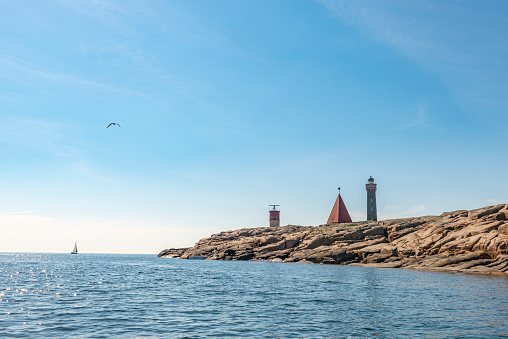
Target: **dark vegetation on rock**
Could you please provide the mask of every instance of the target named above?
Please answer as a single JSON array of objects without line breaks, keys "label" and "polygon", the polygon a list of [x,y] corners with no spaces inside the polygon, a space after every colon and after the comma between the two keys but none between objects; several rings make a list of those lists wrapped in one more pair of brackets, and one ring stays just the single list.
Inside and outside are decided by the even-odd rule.
[{"label": "dark vegetation on rock", "polygon": [[501,273],[508,274],[508,205],[502,204],[469,211],[463,210],[443,213],[439,216],[428,216],[372,222],[356,222],[345,224],[335,224],[316,226],[301,226],[291,225],[279,227],[261,227],[222,232],[203,239],[190,248],[162,250],[158,255],[162,257],[187,258],[188,256],[207,255],[209,260],[257,260],[330,264],[352,264],[396,268],[400,267],[459,272],[488,273]]}]

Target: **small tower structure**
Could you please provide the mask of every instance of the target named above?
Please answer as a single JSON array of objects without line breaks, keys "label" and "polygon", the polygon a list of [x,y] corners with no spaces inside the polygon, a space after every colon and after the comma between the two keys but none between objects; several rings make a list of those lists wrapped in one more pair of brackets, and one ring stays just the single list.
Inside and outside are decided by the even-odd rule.
[{"label": "small tower structure", "polygon": [[339,193],[331,212],[327,222],[327,224],[336,223],[345,223],[352,222],[352,220],[344,203],[340,194],[340,187],[338,188],[339,192]]},{"label": "small tower structure", "polygon": [[367,197],[367,221],[377,221],[377,217],[376,196],[377,184],[375,184],[374,180],[371,175],[366,185]]},{"label": "small tower structure", "polygon": [[269,209],[269,226],[272,227],[276,226],[280,226],[280,210],[277,209],[278,206],[281,206],[279,205],[270,205],[268,206],[272,208]]}]

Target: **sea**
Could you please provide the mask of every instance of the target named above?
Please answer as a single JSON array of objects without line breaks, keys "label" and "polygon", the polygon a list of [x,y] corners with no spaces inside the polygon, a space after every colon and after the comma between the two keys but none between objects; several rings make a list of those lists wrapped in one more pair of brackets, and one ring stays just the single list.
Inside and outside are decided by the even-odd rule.
[{"label": "sea", "polygon": [[504,338],[508,337],[508,277],[429,272],[406,269],[386,269],[366,267],[249,261],[220,261],[159,258],[155,255],[41,254],[0,253],[0,338]]}]

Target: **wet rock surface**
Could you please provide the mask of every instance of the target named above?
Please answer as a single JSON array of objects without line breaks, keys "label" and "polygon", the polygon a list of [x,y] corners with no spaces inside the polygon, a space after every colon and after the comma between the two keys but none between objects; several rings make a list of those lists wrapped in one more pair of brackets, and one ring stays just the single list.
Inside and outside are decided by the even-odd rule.
[{"label": "wet rock surface", "polygon": [[159,254],[160,257],[186,258],[190,256],[206,255],[208,260],[258,260],[331,264],[349,264],[382,267],[402,267],[420,269],[459,272],[508,274],[508,205],[502,204],[468,211],[464,210],[446,212],[439,216],[429,216],[401,219],[315,226],[303,226],[291,225],[279,227],[263,227],[221,232],[200,240],[191,248],[162,250]]}]

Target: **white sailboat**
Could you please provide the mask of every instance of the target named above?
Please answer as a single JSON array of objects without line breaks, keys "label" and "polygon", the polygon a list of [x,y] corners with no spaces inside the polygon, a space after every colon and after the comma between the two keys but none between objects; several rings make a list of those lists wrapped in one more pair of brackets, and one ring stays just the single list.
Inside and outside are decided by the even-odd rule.
[{"label": "white sailboat", "polygon": [[78,254],[77,246],[77,242],[76,241],[73,251],[72,250],[71,254]]}]

